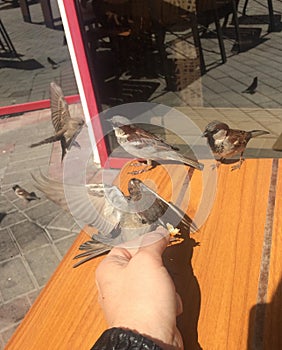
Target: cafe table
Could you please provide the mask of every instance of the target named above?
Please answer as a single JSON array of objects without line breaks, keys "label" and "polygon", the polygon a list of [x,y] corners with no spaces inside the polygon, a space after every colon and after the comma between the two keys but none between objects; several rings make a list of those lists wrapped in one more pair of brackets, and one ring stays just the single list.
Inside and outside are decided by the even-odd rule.
[{"label": "cafe table", "polygon": [[[197,170],[193,171],[185,166],[175,164],[160,166],[137,176],[149,185],[154,185],[157,192],[166,199],[176,203],[194,220],[200,208],[207,209],[206,218],[195,233],[190,232],[182,233],[184,239],[182,243],[168,247],[163,256],[164,262],[172,277],[183,302],[183,313],[178,319],[178,325],[184,340],[185,350],[190,349],[282,349],[282,213],[282,161],[278,159],[246,159],[239,170],[231,171],[231,165],[223,164],[214,170],[216,184],[203,180],[203,173]],[[98,299],[98,295],[95,283],[95,269],[104,257],[97,258],[73,269],[73,257],[79,252],[78,248],[81,243],[89,239],[86,233],[82,230],[47,284],[6,346],[5,350],[42,350],[46,349],[75,350],[90,349],[100,335],[107,327]],[[132,175],[128,174],[129,164],[120,171],[115,183],[126,192],[127,183]]]}]

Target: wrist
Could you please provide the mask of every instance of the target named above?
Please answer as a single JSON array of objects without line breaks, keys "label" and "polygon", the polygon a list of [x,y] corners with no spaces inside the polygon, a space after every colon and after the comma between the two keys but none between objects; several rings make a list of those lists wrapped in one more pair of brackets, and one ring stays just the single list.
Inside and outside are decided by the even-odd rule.
[{"label": "wrist", "polygon": [[137,332],[123,328],[115,327],[110,328],[103,333],[91,349],[92,350],[98,350],[117,349],[115,348],[124,349],[128,349],[135,348],[141,350],[163,350],[166,348],[161,347],[152,340],[144,336]]},{"label": "wrist", "polygon": [[153,342],[157,345],[163,350],[177,350],[182,349],[182,342],[181,337],[179,331],[175,328],[174,330],[165,328],[162,323],[154,324],[150,323],[150,318],[149,321],[145,323],[141,322],[125,322],[114,324],[112,328],[116,328],[133,331],[135,333],[145,337]]}]

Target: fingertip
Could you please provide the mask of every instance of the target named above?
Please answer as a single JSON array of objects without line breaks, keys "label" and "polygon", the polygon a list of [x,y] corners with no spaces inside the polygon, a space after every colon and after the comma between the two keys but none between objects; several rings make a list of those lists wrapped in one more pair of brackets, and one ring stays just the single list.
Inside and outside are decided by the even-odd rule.
[{"label": "fingertip", "polygon": [[166,247],[169,242],[169,233],[166,229],[161,226],[158,226],[156,230],[148,233],[143,236],[140,249],[152,250],[160,254],[162,254]]}]

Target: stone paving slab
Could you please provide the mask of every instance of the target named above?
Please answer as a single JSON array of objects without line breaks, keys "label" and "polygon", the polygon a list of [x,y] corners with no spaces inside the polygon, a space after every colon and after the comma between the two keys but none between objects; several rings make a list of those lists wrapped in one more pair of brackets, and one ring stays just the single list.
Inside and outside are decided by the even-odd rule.
[{"label": "stone paving slab", "polygon": [[1,274],[0,289],[3,300],[6,301],[10,300],[18,296],[34,290],[36,286],[33,282],[27,270],[23,260],[21,257],[16,257],[0,263]]},{"label": "stone paving slab", "polygon": [[34,275],[39,286],[40,287],[44,286],[51,276],[58,264],[61,259],[61,257],[58,253],[56,248],[51,245],[46,245],[31,251],[25,254],[25,257],[28,263],[31,270]]}]

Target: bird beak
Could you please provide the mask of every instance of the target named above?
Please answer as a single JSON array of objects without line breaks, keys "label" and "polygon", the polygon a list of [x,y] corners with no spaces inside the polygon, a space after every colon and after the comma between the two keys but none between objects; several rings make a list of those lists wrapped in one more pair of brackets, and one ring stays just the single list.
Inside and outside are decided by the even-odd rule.
[{"label": "bird beak", "polygon": [[200,136],[203,137],[207,137],[208,133],[206,131]]}]

